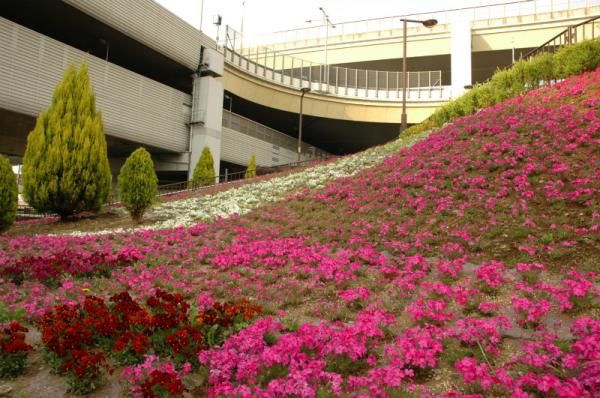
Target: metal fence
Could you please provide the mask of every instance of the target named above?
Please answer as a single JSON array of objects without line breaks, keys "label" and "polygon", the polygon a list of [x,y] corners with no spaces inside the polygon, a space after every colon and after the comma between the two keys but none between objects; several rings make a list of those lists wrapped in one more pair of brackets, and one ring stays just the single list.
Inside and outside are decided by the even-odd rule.
[{"label": "metal fence", "polygon": [[[224,109],[222,126],[228,128],[232,129],[267,142],[296,152],[298,145],[298,140],[281,132],[247,118]],[[322,158],[330,154],[304,142],[302,142],[302,153],[314,155],[314,157]]]},{"label": "metal fence", "polygon": [[576,25],[570,26],[566,29],[543,44],[537,48],[524,55],[523,58],[527,59],[534,56],[545,53],[552,53],[556,51],[560,48],[568,45],[577,43],[581,41],[595,39],[600,37],[600,16],[596,16],[588,20]]},{"label": "metal fence", "polygon": [[[251,74],[276,83],[297,89],[305,87],[310,87],[312,91],[322,94],[350,97],[358,97],[362,99],[392,100],[397,101],[401,99],[403,85],[402,72],[358,69],[349,68],[320,64],[280,53],[265,46],[248,49],[242,47],[243,38],[239,33],[227,25],[224,41],[222,47],[226,62]],[[407,93],[407,99],[413,101],[439,99],[450,99],[449,87],[442,86],[442,74],[441,70],[431,71],[408,72]]]},{"label": "metal fence", "polygon": [[[500,2],[496,4],[476,6],[394,16],[390,17],[369,19],[337,23],[334,28],[329,29],[329,38],[335,41],[335,37],[349,39],[359,39],[366,34],[378,32],[382,37],[393,36],[402,28],[401,18],[420,19],[418,20],[436,19],[440,25],[447,24],[458,19],[469,19],[475,21],[487,22],[489,26],[497,18],[507,18],[531,15],[535,18],[540,14],[546,13],[565,12],[569,14],[571,10],[600,5],[600,0],[524,0],[516,1]],[[247,41],[245,46],[268,45],[286,45],[281,48],[294,48],[298,42],[323,39],[327,34],[325,25],[286,30],[259,36],[251,43]],[[416,31],[427,28],[414,27]]]},{"label": "metal fence", "polygon": [[[255,176],[246,178],[246,170],[242,171],[222,174],[214,177],[214,182],[207,185],[202,185],[195,181],[185,181],[157,186],[157,197],[165,196],[183,192],[194,191],[207,191],[212,192],[227,189],[230,185],[234,185],[240,183],[244,180],[250,180],[256,177],[292,170],[299,167],[307,167],[313,164],[330,159],[334,156],[321,151],[317,156],[311,159],[298,162],[293,162],[281,165],[265,167],[257,166]],[[45,213],[40,213],[35,209],[28,205],[19,205],[16,214],[17,220],[28,220],[57,215],[51,212]],[[120,204],[117,194],[113,194],[106,206],[119,206]]]},{"label": "metal fence", "polygon": [[206,185],[202,185],[195,181],[186,181],[158,186],[158,196],[172,195],[176,193],[190,191],[217,190],[226,188],[228,184],[239,182],[243,180],[294,169],[298,167],[305,167],[318,162],[329,159],[332,155],[322,153],[315,158],[298,162],[294,162],[276,166],[264,167],[257,166],[255,176],[247,178],[245,177],[246,171],[242,171],[222,174],[214,177],[214,183]]}]

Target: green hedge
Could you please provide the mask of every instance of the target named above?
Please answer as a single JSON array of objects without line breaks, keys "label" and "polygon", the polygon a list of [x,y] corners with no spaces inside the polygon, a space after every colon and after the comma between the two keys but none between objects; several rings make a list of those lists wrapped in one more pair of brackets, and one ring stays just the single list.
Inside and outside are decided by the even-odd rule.
[{"label": "green hedge", "polygon": [[600,66],[600,40],[596,39],[579,43],[559,49],[555,54],[542,54],[527,60],[521,60],[517,62],[509,69],[497,71],[488,82],[476,85],[470,90],[460,97],[450,101],[445,105],[437,110],[427,119],[422,123],[412,126],[403,132],[403,136],[412,135],[441,126],[457,118],[475,113],[478,110],[517,96],[553,81],[572,75],[594,70]]}]

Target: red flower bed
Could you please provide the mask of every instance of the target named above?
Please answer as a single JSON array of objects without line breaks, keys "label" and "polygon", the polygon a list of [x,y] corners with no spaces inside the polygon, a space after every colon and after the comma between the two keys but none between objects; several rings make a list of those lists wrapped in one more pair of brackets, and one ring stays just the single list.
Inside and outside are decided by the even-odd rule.
[{"label": "red flower bed", "polygon": [[63,250],[42,255],[29,255],[4,263],[0,262],[0,275],[17,284],[21,283],[25,280],[36,280],[48,284],[56,283],[63,274],[78,276],[109,276],[111,271],[116,267],[128,265],[140,259],[140,254],[134,251],[126,250],[116,255],[110,252],[94,251],[90,252],[71,249],[63,249]]},{"label": "red flower bed", "polygon": [[[108,306],[101,297],[87,296],[83,303],[72,306],[57,306],[43,316],[39,323],[42,333],[42,340],[50,362],[55,371],[67,375],[71,391],[78,393],[86,393],[95,389],[104,370],[111,371],[106,358],[110,358],[122,365],[134,365],[142,362],[146,354],[153,353],[172,360],[176,367],[180,368],[186,364],[194,366],[198,364],[197,354],[207,347],[206,334],[214,341],[216,335],[222,341],[240,321],[249,321],[260,313],[260,308],[244,300],[240,304],[215,302],[214,307],[196,316],[200,323],[193,322],[189,312],[189,306],[180,294],[171,294],[157,288],[155,293],[146,300],[146,309],[125,292],[110,297]],[[162,385],[165,375],[157,373],[145,383]]]},{"label": "red flower bed", "polygon": [[17,322],[14,321],[0,329],[0,377],[5,378],[10,378],[15,377],[21,374],[25,367],[28,352],[33,350],[33,347],[26,343],[25,339],[28,329],[24,327]]}]

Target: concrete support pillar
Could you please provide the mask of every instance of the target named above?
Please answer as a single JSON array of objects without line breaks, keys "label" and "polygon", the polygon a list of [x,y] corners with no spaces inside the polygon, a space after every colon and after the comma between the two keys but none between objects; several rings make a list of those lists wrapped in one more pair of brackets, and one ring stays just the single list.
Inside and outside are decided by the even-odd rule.
[{"label": "concrete support pillar", "polygon": [[472,43],[471,20],[461,18],[456,20],[451,23],[451,75],[452,97],[457,98],[465,92],[465,86],[470,86],[472,83]]},{"label": "concrete support pillar", "polygon": [[223,84],[211,76],[194,77],[192,100],[192,118],[190,126],[190,141],[190,158],[188,174],[188,179],[191,180],[193,173],[195,167],[205,146],[209,147],[214,160],[215,173],[218,177],[220,173],[221,142],[222,132],[222,110],[224,91]]}]

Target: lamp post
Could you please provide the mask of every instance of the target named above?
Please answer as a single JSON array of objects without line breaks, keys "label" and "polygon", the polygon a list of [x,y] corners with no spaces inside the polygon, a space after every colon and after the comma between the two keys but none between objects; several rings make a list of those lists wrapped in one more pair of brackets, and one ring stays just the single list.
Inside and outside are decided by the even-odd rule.
[{"label": "lamp post", "polygon": [[408,76],[407,69],[407,25],[409,22],[414,23],[419,23],[426,27],[431,28],[437,24],[437,20],[433,19],[429,19],[424,21],[418,20],[404,19],[400,19],[403,23],[403,67],[402,71],[403,77],[402,104],[401,127],[400,132],[404,131],[407,127],[407,123],[406,104]]},{"label": "lamp post", "polygon": [[311,91],[311,87],[304,87],[300,89],[301,93],[300,102],[299,123],[298,149],[298,160],[296,161],[300,162],[301,160],[302,135],[303,117],[303,100],[306,93]]},{"label": "lamp post", "polygon": [[[325,60],[324,64],[325,70],[325,82],[328,88],[329,86],[329,77],[328,54],[328,45],[329,27],[336,28],[335,24],[332,23],[328,15],[322,7],[319,7],[319,9],[323,15],[323,22],[326,27],[326,39],[324,48],[325,56]],[[312,20],[308,20],[305,22],[310,23],[315,22]]]},{"label": "lamp post", "polygon": [[200,3],[200,24],[199,29],[201,33],[202,31],[203,18],[204,12],[204,0],[201,0]]},{"label": "lamp post", "polygon": [[216,48],[218,51],[219,33],[220,27],[222,23],[222,19],[221,15],[214,15],[213,18],[213,23],[216,27],[217,28],[216,39]]},{"label": "lamp post", "polygon": [[240,34],[240,52],[243,51],[243,45],[244,27],[244,14],[245,4],[245,0],[242,0],[241,15]]}]

